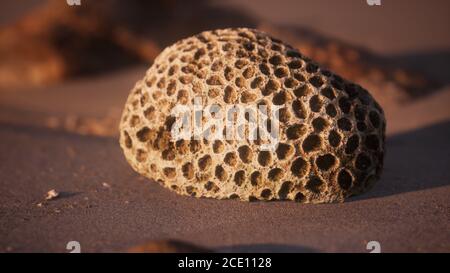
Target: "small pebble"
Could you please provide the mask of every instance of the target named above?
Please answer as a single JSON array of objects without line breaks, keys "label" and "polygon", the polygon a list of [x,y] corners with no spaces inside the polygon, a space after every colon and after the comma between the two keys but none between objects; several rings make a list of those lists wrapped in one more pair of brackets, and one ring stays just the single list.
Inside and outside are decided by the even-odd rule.
[{"label": "small pebble", "polygon": [[45,199],[46,200],[52,200],[58,197],[59,196],[59,192],[54,189],[53,189],[49,191],[48,191],[46,196]]}]

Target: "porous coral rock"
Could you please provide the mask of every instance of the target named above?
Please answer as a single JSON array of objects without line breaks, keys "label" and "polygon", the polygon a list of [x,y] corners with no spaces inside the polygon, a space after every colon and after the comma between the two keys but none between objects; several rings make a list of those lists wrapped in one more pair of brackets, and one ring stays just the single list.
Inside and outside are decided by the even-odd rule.
[{"label": "porous coral rock", "polygon": [[[236,198],[247,201],[260,200],[288,199],[306,203],[342,202],[348,197],[368,190],[380,176],[383,164],[385,132],[386,125],[383,110],[365,89],[325,70],[290,46],[257,30],[241,28],[210,31],[182,40],[164,50],[156,59],[144,78],[136,84],[129,96],[121,119],[120,130],[120,143],[128,161],[136,171],[181,194],[199,197],[226,198]],[[171,136],[171,128],[175,118],[170,113],[176,105],[193,106],[194,98],[201,96],[203,104],[224,106],[234,104],[280,106],[279,126],[279,143],[274,151],[263,150],[259,140],[174,140]]]}]

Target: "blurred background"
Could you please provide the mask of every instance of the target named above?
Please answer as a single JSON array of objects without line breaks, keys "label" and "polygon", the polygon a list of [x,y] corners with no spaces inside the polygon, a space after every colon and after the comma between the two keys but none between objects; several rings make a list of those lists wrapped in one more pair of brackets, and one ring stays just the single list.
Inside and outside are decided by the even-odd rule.
[{"label": "blurred background", "polygon": [[[0,18],[0,120],[36,124],[87,134],[114,135],[120,109],[128,91],[162,49],[180,39],[211,29],[231,27],[249,27],[261,29],[289,43],[324,66],[368,88],[388,112],[399,104],[430,95],[446,86],[450,79],[450,3],[445,0],[422,1],[418,0],[381,1],[381,6],[369,6],[365,0],[344,0],[340,1],[318,0],[281,0],[277,1],[261,0],[237,1],[199,0],[195,1],[157,0],[153,1],[135,0],[126,1],[112,0],[81,0],[81,5],[69,6],[66,1],[52,0],[35,0],[9,1],[3,0]],[[87,104],[86,97],[92,98]]]}]

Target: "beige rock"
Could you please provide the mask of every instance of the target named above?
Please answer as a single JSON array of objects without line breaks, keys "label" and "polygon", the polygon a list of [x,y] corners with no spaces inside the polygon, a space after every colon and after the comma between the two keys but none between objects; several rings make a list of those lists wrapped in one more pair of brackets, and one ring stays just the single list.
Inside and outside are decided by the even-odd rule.
[{"label": "beige rock", "polygon": [[[182,40],[164,50],[156,59],[143,80],[138,82],[129,95],[120,123],[120,143],[128,161],[136,171],[181,194],[199,197],[226,198],[237,198],[245,201],[287,199],[307,203],[343,202],[347,197],[367,191],[380,176],[383,163],[385,132],[386,125],[383,110],[365,89],[325,70],[290,46],[257,30],[241,28],[210,31]],[[194,97],[202,97],[203,105],[255,105],[280,106],[280,120],[279,143],[275,151],[262,150],[262,140],[173,140],[170,129],[176,118],[170,114],[175,105],[192,106]]]}]

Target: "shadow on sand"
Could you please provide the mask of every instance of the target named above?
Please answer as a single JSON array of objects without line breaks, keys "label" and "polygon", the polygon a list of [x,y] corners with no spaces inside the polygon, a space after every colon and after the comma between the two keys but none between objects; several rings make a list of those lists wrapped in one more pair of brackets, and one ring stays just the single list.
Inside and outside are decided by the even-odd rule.
[{"label": "shadow on sand", "polygon": [[448,168],[450,160],[450,121],[448,121],[409,132],[393,136],[387,138],[386,156],[385,161],[384,171],[381,179],[370,192],[361,196],[354,197],[351,201],[388,196],[410,192],[420,191],[450,185],[448,178]]}]

